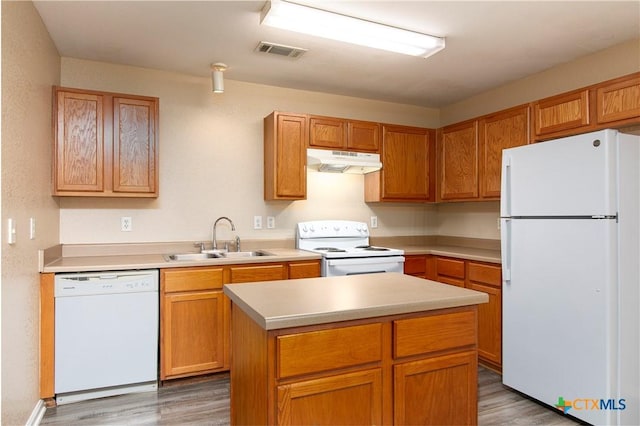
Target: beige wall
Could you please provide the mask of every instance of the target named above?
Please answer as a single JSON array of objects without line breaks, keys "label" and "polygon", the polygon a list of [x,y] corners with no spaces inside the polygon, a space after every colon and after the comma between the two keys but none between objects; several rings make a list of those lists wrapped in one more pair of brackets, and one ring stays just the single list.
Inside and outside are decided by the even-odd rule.
[{"label": "beige wall", "polygon": [[[39,399],[38,385],[39,279],[37,268],[37,250],[59,243],[59,213],[57,204],[50,194],[51,86],[60,82],[60,58],[55,47],[31,2],[12,2],[2,1],[2,125],[1,172],[2,218],[1,309],[2,323],[1,378],[2,410],[1,423],[5,425],[25,424]],[[9,217],[17,222],[17,242],[13,245],[7,245],[5,227]],[[29,240],[28,224],[31,217],[36,218],[36,240]]]},{"label": "beige wall", "polygon": [[578,59],[499,87],[441,109],[441,125],[446,125],[533,101],[607,80],[640,71],[640,39],[635,39]]},{"label": "beige wall", "polygon": [[[238,235],[244,239],[293,238],[296,223],[300,221],[331,218],[367,221],[372,214],[378,216],[380,226],[373,235],[412,235],[432,232],[433,206],[413,205],[368,205],[363,202],[364,180],[363,175],[344,175],[308,172],[308,200],[292,202],[264,202],[263,197],[263,118],[274,110],[301,112],[436,128],[439,122],[439,110],[226,80],[224,94],[212,94],[210,79],[154,70],[67,58],[62,58],[62,86],[158,96],[160,100],[160,197],[156,200],[127,200],[61,199],[60,239],[62,243],[169,241],[208,240],[213,220],[220,216],[229,216],[235,223]],[[252,220],[255,215],[276,217],[276,229],[252,230]],[[120,216],[132,216],[133,232],[120,232]],[[232,238],[230,230],[221,226],[219,238]]]}]

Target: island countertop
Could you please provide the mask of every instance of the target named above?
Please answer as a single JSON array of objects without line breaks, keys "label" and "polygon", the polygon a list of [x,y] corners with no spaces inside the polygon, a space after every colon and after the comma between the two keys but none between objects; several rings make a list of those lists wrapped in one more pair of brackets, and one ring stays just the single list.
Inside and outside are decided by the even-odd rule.
[{"label": "island countertop", "polygon": [[400,314],[488,303],[488,294],[398,273],[377,273],[347,276],[312,278],[278,281],[271,281],[249,284],[225,284],[224,293],[263,329],[270,330]]}]

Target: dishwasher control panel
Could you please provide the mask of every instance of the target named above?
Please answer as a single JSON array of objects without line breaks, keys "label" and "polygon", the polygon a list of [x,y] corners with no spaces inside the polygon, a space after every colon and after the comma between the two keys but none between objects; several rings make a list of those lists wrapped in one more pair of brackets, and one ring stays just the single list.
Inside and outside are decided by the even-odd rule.
[{"label": "dishwasher control panel", "polygon": [[157,292],[158,288],[159,274],[158,270],[140,270],[138,271],[99,272],[85,273],[56,274],[55,279],[54,297],[68,297],[98,294],[113,293]]}]

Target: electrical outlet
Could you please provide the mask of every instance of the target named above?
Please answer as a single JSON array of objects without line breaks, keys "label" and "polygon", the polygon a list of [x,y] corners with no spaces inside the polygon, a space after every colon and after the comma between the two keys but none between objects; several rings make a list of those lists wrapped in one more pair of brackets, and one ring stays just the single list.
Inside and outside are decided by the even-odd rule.
[{"label": "electrical outlet", "polygon": [[121,231],[124,232],[128,232],[132,231],[132,218],[130,217],[121,217]]},{"label": "electrical outlet", "polygon": [[253,221],[253,228],[256,229],[262,229],[262,216],[254,216]]},{"label": "electrical outlet", "polygon": [[371,216],[370,219],[370,224],[371,228],[377,228],[378,226],[378,220],[377,216]]},{"label": "electrical outlet", "polygon": [[267,229],[274,229],[275,227],[275,217],[273,216],[267,216]]}]

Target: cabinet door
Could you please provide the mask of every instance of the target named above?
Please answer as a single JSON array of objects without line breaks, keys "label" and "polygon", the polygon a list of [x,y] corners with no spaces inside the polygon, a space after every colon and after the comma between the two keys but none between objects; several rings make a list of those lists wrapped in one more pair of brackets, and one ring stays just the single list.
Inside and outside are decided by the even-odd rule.
[{"label": "cabinet door", "polygon": [[320,266],[320,261],[311,261],[307,262],[293,262],[288,265],[288,278],[291,279],[306,278],[319,277],[321,273]]},{"label": "cabinet door", "polygon": [[287,271],[285,264],[272,264],[270,265],[238,266],[231,266],[230,271],[230,283],[237,283],[252,282],[263,281],[280,280],[287,279],[286,273]]},{"label": "cabinet door", "polygon": [[113,192],[157,193],[157,110],[158,104],[154,101],[117,97],[113,97]]},{"label": "cabinet door", "polygon": [[440,257],[436,258],[436,280],[440,282],[461,287],[464,287],[465,283],[465,265],[464,260],[455,259]]},{"label": "cabinet door", "polygon": [[535,132],[536,136],[549,137],[556,133],[571,130],[575,133],[579,129],[588,127],[590,123],[589,108],[589,89],[584,89],[563,94],[537,101],[533,105],[535,128]]},{"label": "cabinet door", "polygon": [[306,115],[288,114],[275,112],[264,119],[264,200],[297,200],[306,198],[306,152],[308,141],[308,120]]},{"label": "cabinet door", "polygon": [[525,145],[529,143],[530,128],[529,123],[529,106],[524,106],[518,108],[505,111],[483,118],[479,123],[480,145],[481,156],[480,167],[480,175],[481,179],[480,192],[481,198],[500,198],[502,149]]},{"label": "cabinet door", "polygon": [[597,120],[598,124],[616,124],[632,119],[636,121],[640,120],[640,73],[636,73],[604,84],[596,89],[596,100]]},{"label": "cabinet door", "polygon": [[439,147],[439,164],[440,192],[439,196],[441,200],[455,200],[478,198],[479,176],[478,167],[479,151],[477,122],[473,121],[447,127],[442,130]]},{"label": "cabinet door", "polygon": [[415,276],[422,278],[426,278],[426,271],[427,261],[426,255],[405,255],[404,270],[404,274]]},{"label": "cabinet door", "polygon": [[382,160],[383,165],[382,174],[382,199],[398,201],[428,201],[432,199],[432,184],[433,162],[432,144],[429,139],[429,133],[427,129],[414,128],[395,126],[383,126]]},{"label": "cabinet door", "polygon": [[477,360],[475,350],[452,355],[442,356],[429,359],[405,363],[394,366],[394,425],[471,425],[477,424]]},{"label": "cabinet door", "polygon": [[277,386],[278,425],[301,425],[305,424],[322,425],[378,425],[382,423],[382,374],[380,369],[374,369],[365,371],[343,374]]},{"label": "cabinet door", "polygon": [[56,125],[54,165],[54,174],[55,178],[54,195],[70,191],[81,191],[100,192],[104,190],[104,161],[103,96],[96,94],[86,94],[73,92],[55,91]]},{"label": "cabinet door", "polygon": [[228,327],[224,321],[224,296],[221,290],[165,294],[162,299],[161,379],[195,374],[225,368],[225,333]]},{"label": "cabinet door", "polygon": [[309,145],[312,147],[330,148],[339,149],[345,149],[347,145],[346,141],[347,137],[346,130],[346,125],[345,121],[337,118],[311,116],[309,119],[309,130],[310,128]]},{"label": "cabinet door", "polygon": [[499,265],[489,265],[473,262],[467,262],[467,278],[466,287],[470,289],[480,291],[488,294],[489,298],[489,303],[478,305],[478,349],[479,357],[483,360],[488,361],[491,366],[499,370],[501,368],[502,352],[502,303],[501,280],[501,269]]},{"label": "cabinet door", "polygon": [[354,121],[348,121],[347,126],[347,148],[351,150],[358,151],[379,152],[380,146],[380,125],[374,122]]}]

